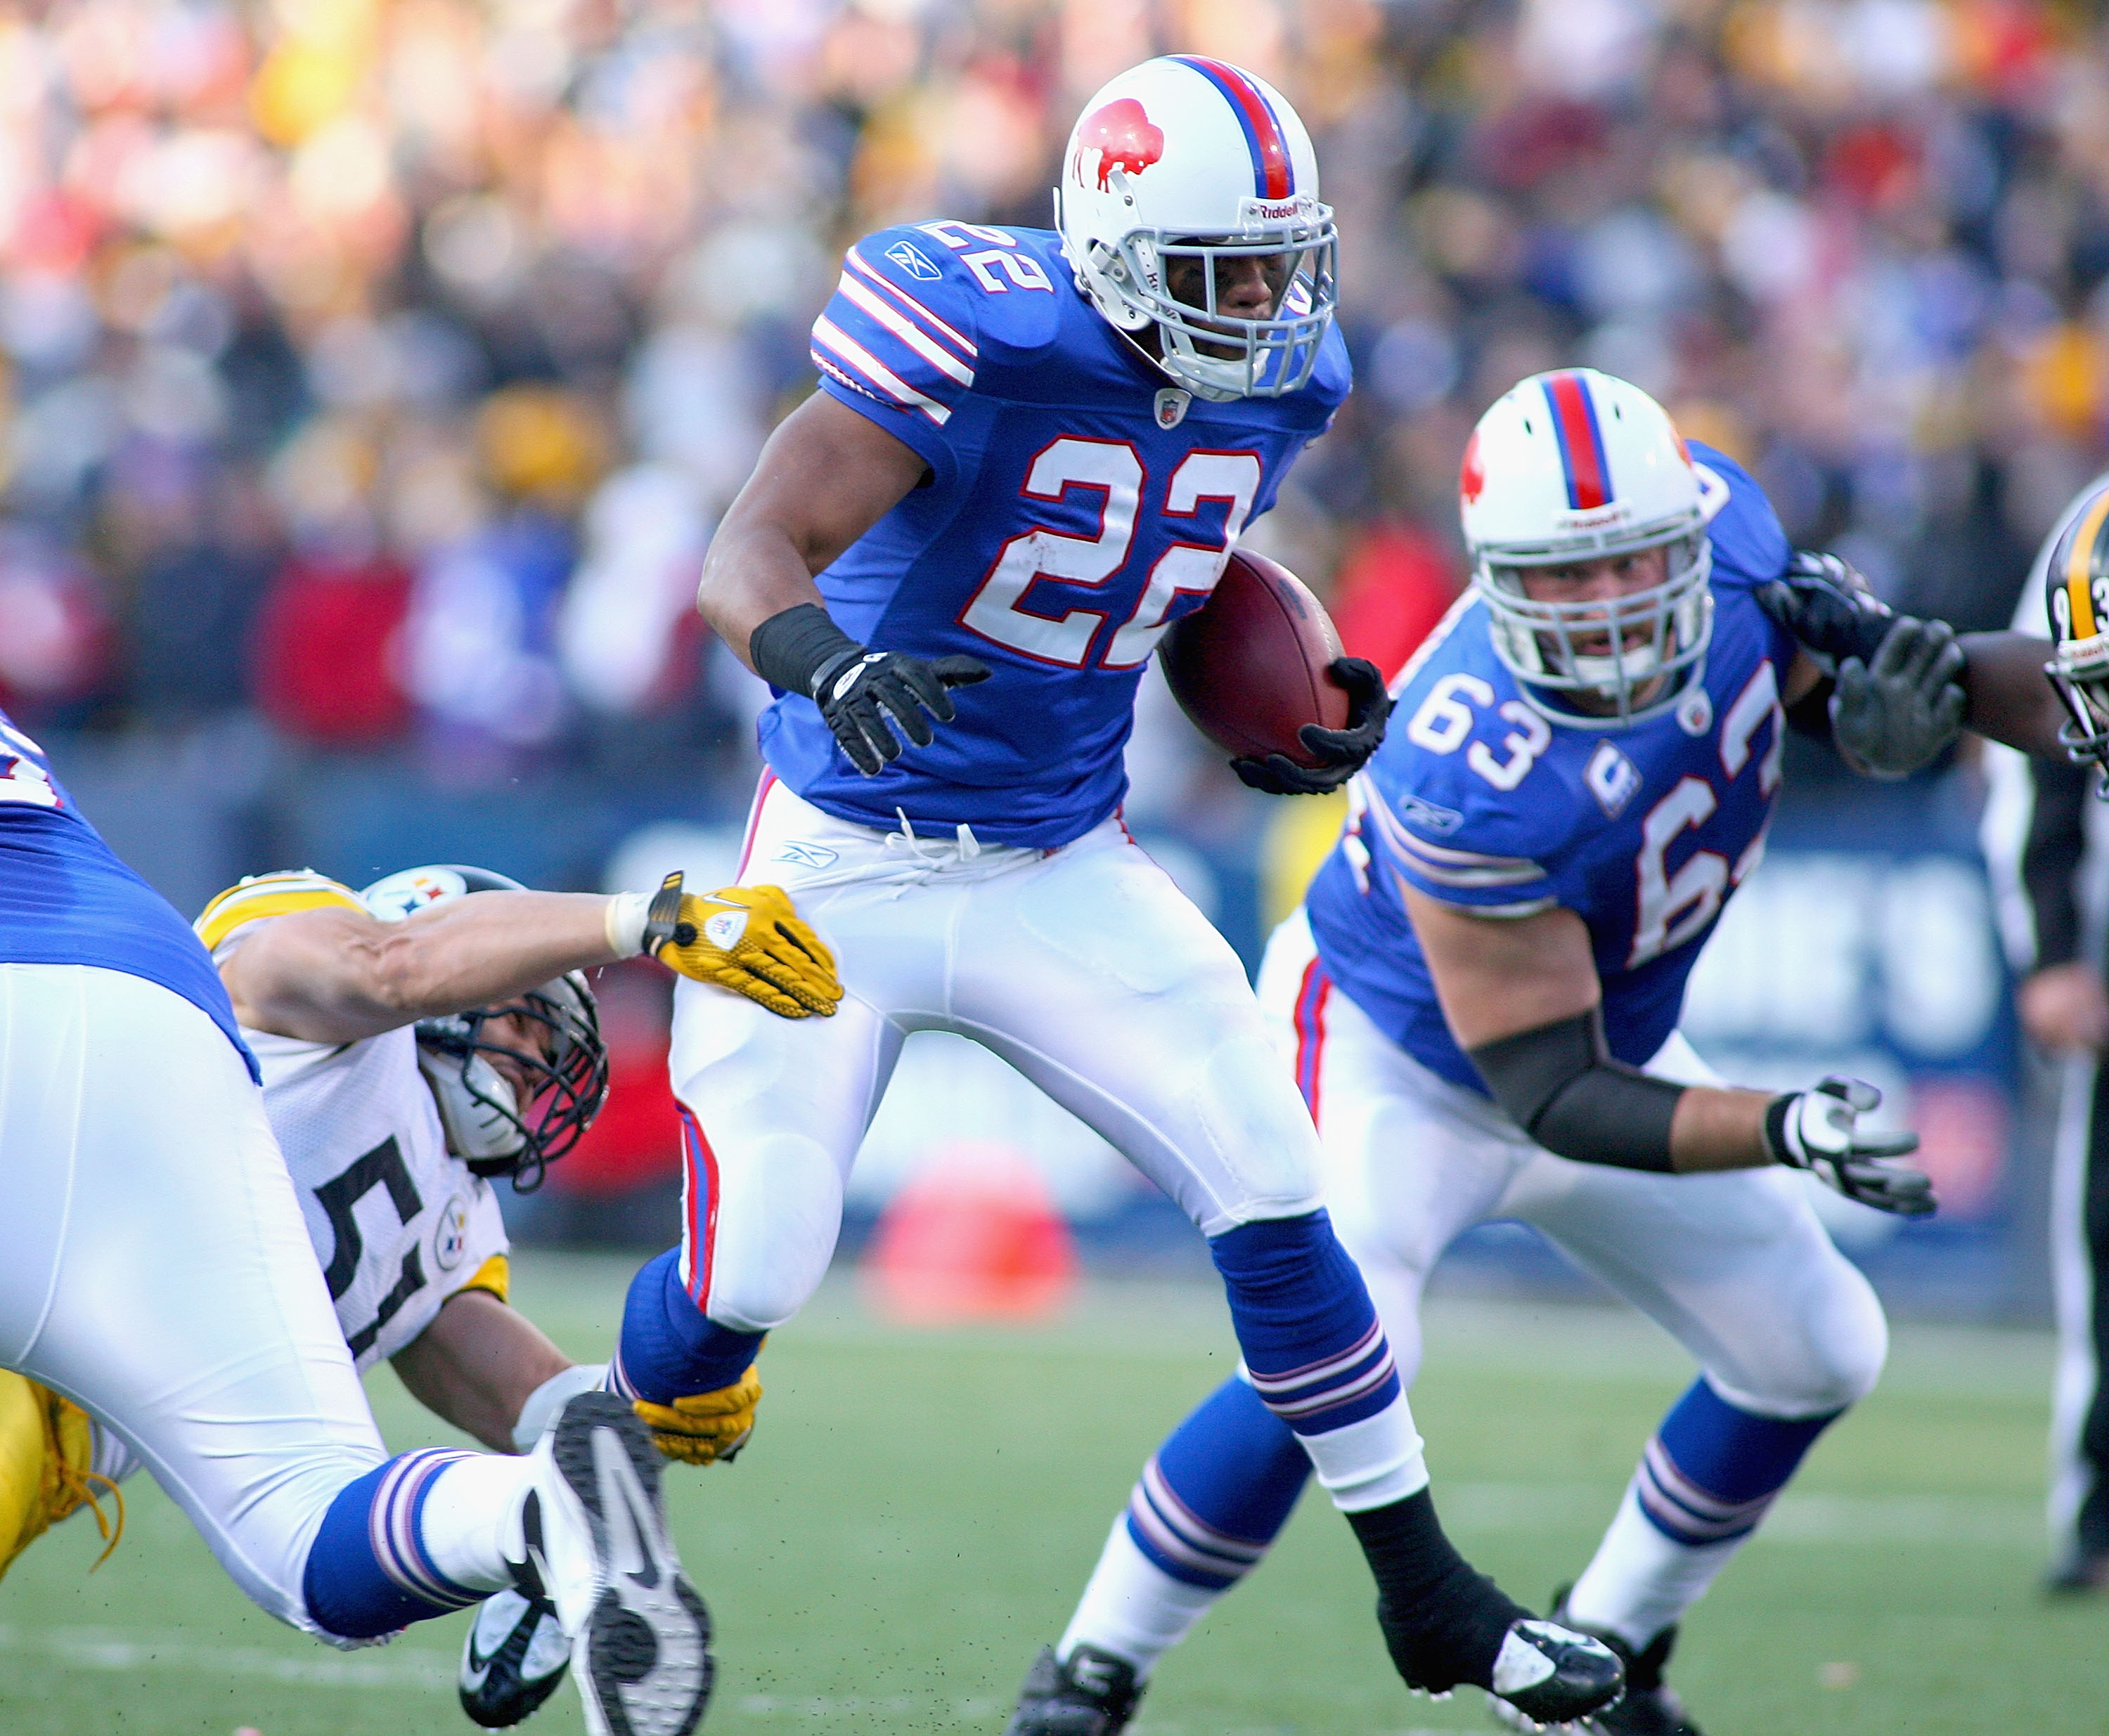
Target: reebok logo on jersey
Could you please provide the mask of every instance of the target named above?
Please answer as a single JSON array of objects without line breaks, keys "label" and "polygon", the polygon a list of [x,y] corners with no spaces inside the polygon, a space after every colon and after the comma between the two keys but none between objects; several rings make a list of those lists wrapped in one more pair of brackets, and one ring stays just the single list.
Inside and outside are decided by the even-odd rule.
[{"label": "reebok logo on jersey", "polygon": [[745,933],[750,913],[743,909],[728,909],[718,912],[707,918],[703,925],[703,934],[710,943],[721,950],[729,951]]},{"label": "reebok logo on jersey", "polygon": [[774,862],[817,868],[824,868],[838,859],[838,852],[819,845],[793,840],[783,845],[770,859]]},{"label": "reebok logo on jersey", "polygon": [[1178,388],[1165,388],[1157,392],[1154,403],[1154,414],[1157,424],[1161,429],[1168,430],[1178,426],[1184,419],[1191,402],[1191,394]]},{"label": "reebok logo on jersey", "polygon": [[1601,742],[1585,768],[1585,782],[1608,818],[1615,819],[1641,787],[1643,778],[1633,764],[1612,742]]},{"label": "reebok logo on jersey", "polygon": [[910,241],[902,240],[887,250],[885,257],[912,278],[920,282],[935,282],[942,275],[938,268]]},{"label": "reebok logo on jersey", "polygon": [[1443,836],[1449,834],[1462,823],[1463,816],[1460,812],[1407,793],[1400,798],[1398,805],[1405,821],[1421,831]]}]

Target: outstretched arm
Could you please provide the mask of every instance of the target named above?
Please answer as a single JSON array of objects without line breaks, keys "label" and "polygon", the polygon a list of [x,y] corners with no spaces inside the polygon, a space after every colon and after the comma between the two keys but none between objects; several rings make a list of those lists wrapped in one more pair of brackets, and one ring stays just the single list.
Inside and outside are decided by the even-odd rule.
[{"label": "outstretched arm", "polygon": [[569,971],[611,963],[621,955],[607,934],[610,898],[592,895],[495,891],[460,898],[393,923],[341,905],[296,912],[263,923],[220,965],[239,1023],[250,1029],[309,1041],[353,1042],[428,1017],[508,1001]]},{"label": "outstretched arm", "polygon": [[2029,754],[2063,759],[2066,752],[2057,733],[2068,718],[2044,670],[2052,650],[2048,640],[2026,634],[2007,632],[1964,634],[1957,639],[1967,660],[1961,680],[1970,701],[1966,724],[1979,733]]},{"label": "outstretched arm", "polygon": [[1602,1033],[1600,985],[1587,929],[1578,914],[1558,907],[1521,918],[1491,918],[1406,889],[1406,904],[1449,1026],[1505,1112],[1544,1148],[1575,1161],[1660,1172],[1691,1173],[1786,1164],[1810,1169],[1847,1197],[1909,1215],[1934,1209],[1924,1175],[1885,1161],[1916,1147],[1914,1135],[1858,1133],[1854,1121],[1880,1102],[1872,1086],[1830,1079],[1812,1091],[1781,1095],[1723,1087],[1683,1085],[1647,1075],[1610,1056]]},{"label": "outstretched arm", "polygon": [[730,990],[787,1018],[833,1015],[843,993],[831,954],[777,886],[733,886],[707,895],[684,894],[671,875],[657,898],[514,891],[478,892],[391,922],[341,904],[291,913],[260,923],[219,966],[240,1023],[249,1029],[314,1042],[353,1042],[426,1018],[508,1002],[561,975],[649,952],[677,974]]}]

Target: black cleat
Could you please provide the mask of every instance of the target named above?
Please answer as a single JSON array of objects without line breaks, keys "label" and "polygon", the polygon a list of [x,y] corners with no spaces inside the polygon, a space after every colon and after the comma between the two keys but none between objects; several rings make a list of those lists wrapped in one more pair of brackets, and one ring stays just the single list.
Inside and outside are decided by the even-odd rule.
[{"label": "black cleat", "polygon": [[[1487,1680],[1478,1682],[1537,1726],[1574,1721],[1614,1702],[1625,1686],[1623,1668],[1618,1656],[1596,1639],[1524,1614],[1508,1621]],[[1381,1594],[1377,1603],[1378,1622],[1395,1666],[1410,1689],[1442,1696],[1477,1673],[1440,1663],[1439,1635],[1417,1630],[1398,1621]],[[1515,1609],[1489,1580],[1474,1574],[1458,1585],[1484,1587],[1484,1594]]]},{"label": "black cleat", "polygon": [[[1557,1726],[1563,1736],[1703,1736],[1698,1726],[1688,1719],[1679,1696],[1664,1680],[1665,1668],[1678,1636],[1678,1627],[1672,1624],[1637,1653],[1618,1635],[1596,1630],[1575,1628],[1599,1639],[1615,1653],[1627,1671],[1624,1697],[1605,1709]],[[1515,1729],[1541,1729],[1547,1720],[1540,1718],[1529,1723],[1511,1703],[1497,1698],[1489,1702],[1498,1720]],[[1555,1597],[1553,1616],[1556,1621],[1569,1622],[1565,1607],[1568,1588],[1563,1588]]]},{"label": "black cleat", "polygon": [[689,1736],[703,1715],[713,1680],[710,1617],[685,1576],[666,1530],[660,1488],[664,1461],[628,1401],[605,1391],[588,1391],[571,1398],[535,1450],[535,1482],[543,1549],[535,1567],[570,1636],[589,1736]]},{"label": "black cleat", "polygon": [[1078,1645],[1067,1661],[1058,1661],[1051,1648],[1043,1648],[1028,1672],[1004,1736],[1116,1736],[1127,1725],[1143,1692],[1132,1665],[1091,1645]]},{"label": "black cleat", "polygon": [[557,1620],[554,1606],[543,1597],[509,1590],[497,1592],[480,1604],[464,1646],[457,1687],[463,1707],[472,1721],[487,1729],[503,1729],[518,1725],[538,1710],[560,1686],[569,1664],[570,1646]]},{"label": "black cleat", "polygon": [[2046,1572],[2041,1585],[2045,1594],[2062,1598],[2093,1596],[2109,1586],[2109,1554],[2075,1548],[2061,1557]]}]

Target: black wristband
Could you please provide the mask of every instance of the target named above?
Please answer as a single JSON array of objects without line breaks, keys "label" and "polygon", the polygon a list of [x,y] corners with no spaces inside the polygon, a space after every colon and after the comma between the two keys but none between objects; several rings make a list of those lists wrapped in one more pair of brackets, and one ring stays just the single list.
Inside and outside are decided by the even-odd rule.
[{"label": "black wristband", "polygon": [[1529,1136],[1549,1151],[1574,1161],[1660,1173],[1673,1170],[1670,1136],[1675,1107],[1686,1087],[1642,1072],[1612,1057],[1605,1040],[1601,1007],[1477,1047],[1467,1053],[1498,1104]]},{"label": "black wristband", "polygon": [[1805,737],[1827,744],[1833,740],[1833,728],[1829,702],[1836,690],[1835,679],[1826,675],[1803,697],[1785,709],[1784,714],[1790,727]]},{"label": "black wristband", "polygon": [[1768,1154],[1774,1162],[1786,1164],[1796,1167],[1805,1166],[1793,1157],[1787,1134],[1787,1120],[1796,1094],[1787,1093],[1774,1097],[1768,1105],[1763,1127],[1763,1139]]},{"label": "black wristband", "polygon": [[863,654],[864,647],[839,629],[820,605],[804,603],[766,618],[752,631],[748,648],[750,662],[757,673],[779,689],[815,699],[821,679]]}]

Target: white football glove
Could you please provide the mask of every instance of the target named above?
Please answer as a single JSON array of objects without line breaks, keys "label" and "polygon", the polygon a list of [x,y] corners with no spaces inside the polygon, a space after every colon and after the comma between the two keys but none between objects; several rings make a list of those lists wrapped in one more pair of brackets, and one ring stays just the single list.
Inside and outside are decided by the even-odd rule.
[{"label": "white football glove", "polygon": [[1894,1161],[1917,1148],[1918,1137],[1911,1132],[1863,1131],[1857,1127],[1858,1118],[1879,1107],[1882,1093],[1867,1082],[1834,1075],[1825,1077],[1813,1090],[1777,1097],[1768,1107],[1765,1125],[1766,1142],[1777,1161],[1811,1172],[1849,1200],[1908,1218],[1931,1215],[1937,1209],[1929,1176],[1913,1166]]}]

